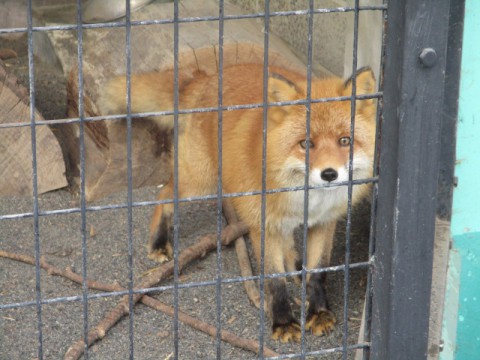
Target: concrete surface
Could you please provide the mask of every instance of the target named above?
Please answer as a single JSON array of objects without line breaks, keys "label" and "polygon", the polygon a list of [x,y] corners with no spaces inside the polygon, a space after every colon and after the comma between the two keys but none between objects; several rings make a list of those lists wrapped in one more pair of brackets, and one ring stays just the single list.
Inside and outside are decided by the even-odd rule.
[{"label": "concrete surface", "polygon": [[[87,230],[94,229],[94,237],[87,233],[88,263],[87,271],[90,278],[110,282],[117,281],[126,287],[128,277],[127,254],[127,223],[125,210],[106,210],[87,214]],[[42,216],[39,221],[41,254],[51,263],[61,268],[72,266],[79,273],[82,267],[81,222],[79,214]],[[42,307],[44,359],[60,359],[71,344],[82,336],[83,322],[81,301],[48,304]],[[37,317],[35,305],[1,311],[1,359],[35,359],[37,350]],[[135,359],[165,359],[173,350],[173,331],[171,319],[140,304],[134,310],[134,339]],[[222,285],[222,327],[246,338],[258,338],[259,315],[257,310],[249,303],[242,284]],[[35,301],[35,269],[31,266],[0,258],[1,304]],[[200,235],[215,232],[215,203],[198,203],[185,206],[181,214],[181,248],[191,245]],[[0,248],[9,251],[34,255],[33,219],[19,219],[0,221]],[[211,286],[180,290],[180,309],[211,324],[215,324],[215,288]],[[95,344],[89,352],[89,359],[128,359],[128,320],[124,319],[101,341]],[[151,208],[141,207],[133,210],[134,277],[139,280],[145,271],[155,266],[146,256],[145,242]],[[180,323],[180,359],[213,359],[216,353],[215,340]],[[349,302],[349,343],[356,343],[365,288],[365,270],[351,272],[351,292]],[[42,298],[49,299],[66,296],[81,296],[81,287],[64,279],[50,276],[42,270],[41,275]],[[182,283],[214,280],[217,255],[211,254],[189,266],[181,276]],[[343,305],[343,272],[329,276],[328,290],[331,306],[341,319]],[[40,210],[69,208],[75,205],[67,191],[58,191],[40,196]],[[339,324],[331,336],[319,338],[307,335],[307,350],[313,350],[341,346],[343,320],[339,319]],[[0,214],[31,212],[33,202],[28,198],[1,198],[0,203]],[[117,298],[102,298],[89,301],[89,323],[94,326],[116,302]],[[366,229],[359,231],[358,223],[354,228],[352,261],[366,260]],[[233,247],[222,251],[222,271],[225,278],[239,277],[239,271]],[[269,339],[270,324],[267,320],[266,344],[283,354],[300,351],[299,345],[275,343]],[[222,348],[222,357],[226,359],[251,359],[254,355],[226,344]],[[152,199],[156,191],[155,187],[135,191],[135,201]],[[343,261],[342,234],[340,233],[333,262],[340,265]],[[169,291],[154,296],[172,305],[173,293]],[[119,195],[103,200],[102,204],[121,203],[125,198]],[[341,354],[331,354],[328,359],[341,359]],[[363,221],[356,215],[357,221],[363,222],[369,213],[365,209]],[[292,285],[291,289],[299,297],[298,287]]]}]

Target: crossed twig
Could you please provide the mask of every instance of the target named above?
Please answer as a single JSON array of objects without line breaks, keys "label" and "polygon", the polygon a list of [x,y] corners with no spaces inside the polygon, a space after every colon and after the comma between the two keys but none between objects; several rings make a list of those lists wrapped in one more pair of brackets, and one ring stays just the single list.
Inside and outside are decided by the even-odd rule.
[{"label": "crossed twig", "polygon": [[[228,201],[224,201],[223,207],[225,215],[229,224],[222,230],[221,237],[223,246],[229,245],[232,241],[236,241],[236,248],[241,270],[241,276],[247,277],[252,275],[248,254],[243,237],[248,231],[247,225],[237,220],[235,213]],[[126,294],[112,310],[108,312],[100,322],[88,332],[87,338],[88,346],[103,338],[109,330],[129,312],[129,298]],[[217,247],[217,237],[214,233],[203,237],[195,244],[187,248],[180,253],[178,259],[178,266],[179,272],[190,262],[203,256]],[[174,262],[170,261],[151,271],[140,283],[137,289],[142,289],[155,286],[173,274]],[[259,345],[257,341],[242,338],[229,331],[221,330],[220,338],[234,346],[258,353]],[[150,307],[173,317],[174,313],[174,308],[163,303],[150,296],[134,292],[132,299],[133,303],[141,302]],[[83,277],[69,269],[62,270],[48,263],[45,259],[41,257],[39,266],[50,274],[64,277],[79,284],[83,284]],[[216,336],[217,332],[216,327],[199,320],[183,312],[178,311],[178,319],[188,325],[212,336]],[[86,345],[83,338],[74,343],[65,354],[64,360],[77,360],[83,353]],[[127,290],[119,285],[87,280],[87,288],[104,291],[123,291]],[[34,265],[36,260],[32,257],[0,250],[0,256],[29,264]],[[258,308],[260,296],[253,280],[245,282],[245,288],[250,299]],[[264,346],[264,356],[278,356],[279,354]]]}]

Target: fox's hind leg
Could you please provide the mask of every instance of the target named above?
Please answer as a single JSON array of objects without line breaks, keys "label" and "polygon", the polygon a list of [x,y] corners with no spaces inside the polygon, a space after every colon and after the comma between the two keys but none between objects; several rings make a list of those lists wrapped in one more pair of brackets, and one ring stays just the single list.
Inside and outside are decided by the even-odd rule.
[{"label": "fox's hind leg", "polygon": [[[172,221],[174,205],[169,203],[170,204],[160,204],[156,206],[150,224],[150,233],[148,247],[148,257],[153,260],[159,262],[164,262],[170,260],[173,254],[173,250],[172,246],[173,240],[173,226]],[[157,200],[173,199],[173,180],[171,179],[161,190],[158,196]]]},{"label": "fox's hind leg", "polygon": [[[336,320],[334,313],[330,311],[326,295],[325,288],[326,272],[314,273],[307,274],[307,288],[308,308],[306,322],[306,330],[310,330],[316,336],[327,335],[333,330]],[[317,225],[309,229],[307,247],[307,268],[311,269],[329,266],[336,221],[326,225]]]},{"label": "fox's hind leg", "polygon": [[[216,193],[216,173],[210,169],[214,168],[209,161],[205,160],[202,162],[196,158],[191,156],[187,157],[184,151],[184,156],[179,156],[178,173],[178,199],[207,195]],[[158,262],[164,262],[171,259],[173,255],[173,223],[174,203],[156,205],[150,226],[150,234],[148,246],[149,258]],[[158,196],[158,200],[172,200],[174,197],[174,177],[172,176],[166,185],[161,190]],[[203,173],[199,175],[196,167],[203,169]],[[197,165],[195,167],[189,167],[189,163]],[[192,151],[197,150],[192,147]]]}]

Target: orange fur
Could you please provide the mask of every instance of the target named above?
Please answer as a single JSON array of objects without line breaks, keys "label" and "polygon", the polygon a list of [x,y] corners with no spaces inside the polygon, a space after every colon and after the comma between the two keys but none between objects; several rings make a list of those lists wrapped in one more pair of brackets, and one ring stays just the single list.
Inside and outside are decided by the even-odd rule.
[{"label": "orange fur", "polygon": [[[347,205],[347,186],[335,186],[336,182],[348,180],[348,163],[350,146],[342,146],[339,139],[350,136],[351,100],[310,104],[310,185],[324,185],[329,188],[309,190],[309,225],[312,229],[308,239],[307,269],[328,265],[336,220],[344,215]],[[239,110],[223,111],[222,132],[222,184],[225,193],[261,191],[262,187],[263,108]],[[178,147],[179,166],[178,171],[179,197],[186,197],[216,194],[218,161],[218,112],[206,112],[179,116],[181,131]],[[306,136],[307,107],[303,105],[273,106],[268,107],[266,170],[266,190],[303,186],[305,179],[305,149],[300,145]],[[295,269],[293,229],[303,223],[304,191],[275,192],[266,196],[265,249],[265,273],[272,273]],[[223,73],[223,106],[263,103],[263,66],[254,64],[226,66]],[[173,110],[173,72],[166,71],[132,76],[132,112]],[[354,149],[354,179],[369,177],[372,173],[375,136],[375,105],[373,100],[357,101],[356,111]],[[194,78],[180,78],[179,109],[218,107],[218,77],[198,73]],[[306,77],[281,68],[269,67],[268,102],[301,100],[306,98]],[[260,257],[261,195],[233,197],[233,205],[240,218],[249,225],[251,238],[256,256]],[[161,225],[173,211],[171,204],[156,207],[151,224],[150,257],[161,262],[172,255],[170,246],[155,247],[155,238],[171,225]],[[344,83],[340,78],[313,79],[311,86],[311,99],[351,95],[351,82]],[[107,112],[125,111],[125,79],[119,78],[110,83],[106,90],[103,109]],[[357,94],[373,93],[375,86],[375,80],[371,71],[362,71],[357,74]],[[352,200],[354,204],[368,193],[368,185],[355,185]],[[173,178],[159,194],[159,199],[172,198]],[[331,181],[322,180],[322,171],[333,168],[339,177]],[[155,119],[161,126],[171,128],[173,124],[172,116]],[[290,334],[286,339],[297,337]]]}]

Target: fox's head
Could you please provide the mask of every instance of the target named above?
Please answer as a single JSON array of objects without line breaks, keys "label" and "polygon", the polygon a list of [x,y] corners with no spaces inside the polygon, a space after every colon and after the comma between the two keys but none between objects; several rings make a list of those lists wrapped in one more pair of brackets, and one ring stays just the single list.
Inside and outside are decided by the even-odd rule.
[{"label": "fox's head", "polygon": [[[373,166],[376,120],[376,105],[374,99],[357,100],[355,108],[354,133],[351,133],[351,100],[335,101],[316,100],[328,98],[351,96],[353,77],[345,82],[338,78],[320,79],[312,80],[311,86],[310,133],[308,140],[306,135],[307,105],[276,106],[269,108],[268,152],[270,171],[276,173],[275,178],[280,178],[284,186],[296,186],[303,185],[306,170],[305,161],[307,150],[309,154],[309,185],[331,185],[348,181],[350,149],[353,145],[353,178],[357,179],[371,177]],[[285,102],[306,99],[306,81],[300,78],[294,79],[287,78],[280,74],[272,73],[269,78],[268,88],[269,102]],[[357,71],[355,78],[357,96],[373,93],[376,87],[373,73],[368,67]]]}]

